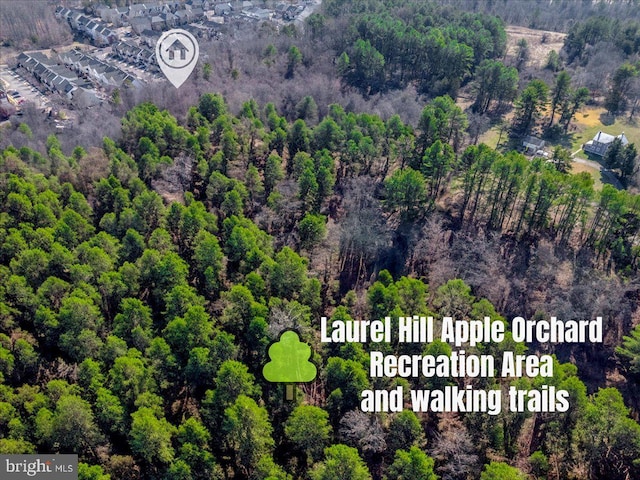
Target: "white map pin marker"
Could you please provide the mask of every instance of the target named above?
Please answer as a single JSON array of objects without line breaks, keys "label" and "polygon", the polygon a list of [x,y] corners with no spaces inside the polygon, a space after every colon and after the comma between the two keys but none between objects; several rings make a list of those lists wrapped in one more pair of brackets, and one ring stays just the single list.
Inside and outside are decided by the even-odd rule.
[{"label": "white map pin marker", "polygon": [[156,58],[161,70],[170,82],[178,89],[187,79],[197,64],[199,54],[199,46],[194,36],[190,33],[181,29],[173,29],[166,32],[164,32],[156,44]]}]

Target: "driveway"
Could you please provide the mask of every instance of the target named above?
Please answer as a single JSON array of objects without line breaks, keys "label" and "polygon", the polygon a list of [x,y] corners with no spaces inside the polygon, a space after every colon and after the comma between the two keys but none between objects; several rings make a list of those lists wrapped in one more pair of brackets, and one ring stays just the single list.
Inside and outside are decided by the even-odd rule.
[{"label": "driveway", "polygon": [[311,15],[314,11],[320,7],[322,0],[313,0],[313,3],[310,2],[305,5],[305,9],[300,14],[294,21],[299,25],[304,23],[307,17]]},{"label": "driveway", "polygon": [[[602,178],[603,183],[608,183],[612,185],[619,190],[624,190],[624,186],[620,182],[615,174],[608,169],[604,168],[600,163],[595,161],[576,157],[573,157],[572,160],[577,163],[585,165],[595,169],[599,170]],[[574,152],[573,155],[574,155],[578,152]]]}]

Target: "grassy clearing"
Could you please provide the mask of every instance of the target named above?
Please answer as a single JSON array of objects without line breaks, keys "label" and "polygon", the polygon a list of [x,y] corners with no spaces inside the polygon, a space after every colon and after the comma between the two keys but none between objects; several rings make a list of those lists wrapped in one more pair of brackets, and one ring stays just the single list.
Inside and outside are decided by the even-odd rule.
[{"label": "grassy clearing", "polygon": [[601,125],[600,115],[604,113],[604,109],[600,108],[586,108],[577,114],[574,122],[585,127],[585,128],[589,128]]},{"label": "grassy clearing", "polygon": [[[577,151],[577,158],[590,158],[587,154],[581,150],[581,146],[596,135],[599,130],[616,136],[624,132],[630,142],[640,145],[640,122],[629,122],[627,116],[609,119],[604,108],[585,108],[576,114],[572,127],[574,131],[555,142],[547,142],[546,150],[551,151],[557,144],[569,149],[572,153]],[[593,177],[595,190],[601,190],[603,185],[602,174],[599,169],[591,165],[580,164],[573,162],[571,173],[587,172]],[[494,126],[479,137],[478,142],[485,144],[492,148],[497,148],[497,143],[500,136],[500,126]],[[504,129],[499,150],[503,151],[518,147],[519,139],[513,139],[509,145],[508,131]],[[591,158],[591,160],[602,160],[599,158]]]},{"label": "grassy clearing", "polygon": [[[492,148],[495,149],[497,148],[497,143],[500,136],[499,131],[500,133],[500,128],[497,126],[491,128],[481,135],[479,136],[478,140],[478,144],[483,143]],[[504,131],[500,142],[504,142],[504,141],[508,135],[508,133]]]},{"label": "grassy clearing", "polygon": [[593,177],[594,181],[594,189],[599,191],[603,188],[602,175],[600,170],[596,168],[589,165],[579,164],[581,163],[572,162],[571,167],[571,173],[576,174],[583,172],[587,172]]},{"label": "grassy clearing", "polygon": [[[569,149],[572,153],[580,149],[583,144],[592,139],[600,130],[611,135],[618,135],[624,132],[630,143],[634,143],[640,146],[640,116],[635,120],[630,123],[628,116],[618,117],[610,124],[604,108],[585,108],[576,114],[575,118],[571,125],[576,129],[568,135],[562,137],[558,142],[551,142],[547,141],[547,149],[551,150],[556,145],[561,145]],[[500,126],[494,126],[479,137],[478,143],[484,143],[492,148],[496,148],[500,130]],[[504,145],[508,138],[508,133],[505,129],[500,142]],[[581,156],[587,158],[586,154],[582,153]],[[604,120],[607,124],[603,123]]]},{"label": "grassy clearing", "polygon": [[507,54],[511,56],[515,56],[517,51],[517,43],[520,39],[524,39],[528,42],[530,58],[527,64],[538,68],[543,68],[546,64],[548,55],[551,50],[558,52],[562,49],[566,35],[562,33],[532,29],[520,26],[509,25],[505,28],[507,35]]}]

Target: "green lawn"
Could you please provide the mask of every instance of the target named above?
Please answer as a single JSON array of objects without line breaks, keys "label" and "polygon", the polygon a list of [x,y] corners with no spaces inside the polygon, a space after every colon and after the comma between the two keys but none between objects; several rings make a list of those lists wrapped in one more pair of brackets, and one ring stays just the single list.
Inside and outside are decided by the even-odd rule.
[{"label": "green lawn", "polygon": [[[492,148],[500,150],[503,153],[510,150],[519,148],[519,139],[510,139],[509,134],[509,129],[506,127],[502,127],[503,130],[501,136],[500,133],[501,126],[494,126],[478,137],[478,144],[483,143]],[[500,140],[500,148],[498,149],[498,140]]]},{"label": "green lawn", "polygon": [[[490,147],[496,149],[499,136],[499,127],[493,127],[487,131],[478,138],[478,143],[483,143]],[[508,133],[504,132],[501,140],[502,142],[507,138]]]},{"label": "green lawn", "polygon": [[594,189],[599,191],[603,188],[602,176],[599,169],[595,168],[591,166],[578,163],[572,162],[571,167],[571,173],[576,174],[582,172],[587,172],[593,177],[594,181]]}]

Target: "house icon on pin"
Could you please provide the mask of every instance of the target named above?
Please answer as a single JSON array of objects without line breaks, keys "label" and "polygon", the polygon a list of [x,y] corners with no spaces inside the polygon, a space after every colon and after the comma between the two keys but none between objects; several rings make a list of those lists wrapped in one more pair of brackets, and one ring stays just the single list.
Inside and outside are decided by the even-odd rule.
[{"label": "house icon on pin", "polygon": [[175,39],[169,47],[164,51],[168,52],[168,58],[171,62],[171,60],[178,60],[178,52],[179,54],[179,60],[186,60],[186,56],[188,49],[179,39]]}]

